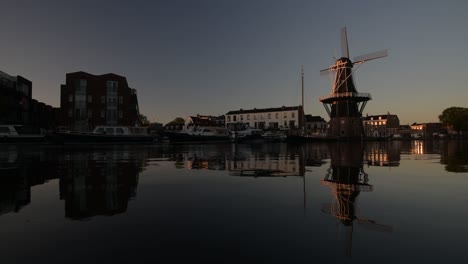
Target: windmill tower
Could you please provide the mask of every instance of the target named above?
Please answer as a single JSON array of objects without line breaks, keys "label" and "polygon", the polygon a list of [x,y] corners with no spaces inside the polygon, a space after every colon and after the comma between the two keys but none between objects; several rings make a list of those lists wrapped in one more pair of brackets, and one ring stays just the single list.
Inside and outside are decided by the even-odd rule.
[{"label": "windmill tower", "polygon": [[358,66],[363,63],[368,61],[387,56],[387,50],[384,50],[355,57],[353,63],[349,58],[349,52],[346,27],[341,29],[341,43],[342,57],[336,60],[335,63],[328,68],[320,71],[321,75],[326,74],[330,74],[332,85],[331,93],[327,96],[320,98],[330,118],[328,136],[332,138],[345,139],[361,138],[364,134],[361,119],[364,108],[367,102],[372,99],[370,93],[358,93],[354,85],[353,74],[358,67],[352,68],[356,65]]}]

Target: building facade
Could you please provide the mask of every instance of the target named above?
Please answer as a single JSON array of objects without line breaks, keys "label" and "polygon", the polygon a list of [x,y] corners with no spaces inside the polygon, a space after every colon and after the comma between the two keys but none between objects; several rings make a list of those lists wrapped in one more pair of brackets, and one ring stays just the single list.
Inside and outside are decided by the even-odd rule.
[{"label": "building facade", "polygon": [[0,72],[0,122],[11,124],[28,124],[30,121],[30,108],[32,96],[32,82],[21,76],[11,76],[1,71]]},{"label": "building facade", "polygon": [[367,116],[363,118],[363,126],[364,132],[366,137],[371,138],[380,138],[391,137],[397,133],[400,126],[399,117],[388,113],[383,115],[377,115]]},{"label": "building facade", "polygon": [[84,72],[76,72],[66,74],[66,84],[61,85],[61,103],[62,125],[70,129],[80,131],[88,131],[99,125],[113,125],[132,126],[139,125],[139,110],[136,90],[129,87],[126,78],[112,73],[101,75],[94,75]]},{"label": "building facade", "polygon": [[415,138],[429,138],[438,137],[440,134],[445,133],[442,123],[438,123],[434,122],[436,123],[413,123],[411,126],[412,134],[411,136]]},{"label": "building facade", "polygon": [[184,124],[185,128],[187,128],[193,126],[217,127],[225,127],[225,117],[223,116],[219,116],[201,115],[197,114],[197,116],[190,116],[185,119],[185,123]]},{"label": "building facade", "polygon": [[293,106],[289,107],[283,106],[276,108],[255,109],[245,110],[242,109],[228,112],[225,116],[225,121],[226,125],[240,123],[245,123],[254,128],[263,129],[291,129],[303,127],[303,114],[302,106]]},{"label": "building facade", "polygon": [[21,76],[12,76],[1,71],[0,72],[0,124],[8,124],[21,125],[21,129],[20,133],[39,133],[41,129],[53,129],[56,125],[59,119],[59,109],[38,101],[32,98],[32,82]]},{"label": "building facade", "polygon": [[318,134],[326,133],[328,124],[325,120],[325,119],[319,116],[305,115],[305,127],[308,132],[315,133],[320,133]]}]

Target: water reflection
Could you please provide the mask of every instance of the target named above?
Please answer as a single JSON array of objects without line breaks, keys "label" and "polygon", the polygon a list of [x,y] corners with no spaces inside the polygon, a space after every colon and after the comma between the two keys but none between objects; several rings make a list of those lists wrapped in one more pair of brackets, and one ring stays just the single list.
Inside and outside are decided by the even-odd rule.
[{"label": "water reflection", "polygon": [[128,152],[105,151],[103,152],[73,152],[65,154],[63,163],[60,164],[62,168],[60,180],[60,199],[65,200],[65,216],[74,219],[83,219],[98,215],[111,215],[125,212],[127,209],[128,201],[136,196],[137,187],[139,174],[142,170],[145,157],[143,156],[130,158]]},{"label": "water reflection", "polygon": [[447,144],[443,149],[441,153],[441,164],[444,164],[447,171],[454,172],[468,172],[468,144],[463,144],[463,141],[456,141],[451,144]]},{"label": "water reflection", "polygon": [[342,230],[345,234],[345,254],[351,257],[352,249],[352,239],[354,223],[356,222],[369,229],[387,232],[392,232],[392,226],[379,224],[373,220],[358,216],[356,212],[357,204],[357,198],[360,192],[372,192],[373,186],[369,184],[369,175],[364,171],[363,164],[363,156],[370,158],[367,164],[378,164],[384,166],[395,164],[395,162],[389,159],[389,155],[383,152],[384,149],[376,148],[375,144],[365,146],[367,151],[365,155],[363,145],[359,144],[334,144],[330,145],[331,162],[326,177],[320,182],[324,185],[330,187],[334,198],[332,203],[328,204],[323,204],[322,211],[333,216],[339,220],[342,225]]},{"label": "water reflection", "polygon": [[89,149],[65,149],[49,147],[6,146],[0,150],[0,215],[19,211],[25,206],[31,203],[31,188],[55,179],[59,179],[60,199],[65,201],[65,217],[73,219],[83,219],[98,215],[110,215],[125,212],[129,200],[136,196],[136,192],[139,174],[146,165],[147,152],[130,152],[123,148]]},{"label": "water reflection", "polygon": [[59,181],[60,199],[64,201],[65,217],[73,219],[84,219],[99,215],[110,215],[122,213],[127,210],[129,201],[136,197],[140,173],[148,166],[155,166],[161,159],[173,164],[175,168],[193,170],[211,170],[226,171],[229,176],[254,177],[283,177],[292,176],[305,177],[315,167],[320,167],[330,161],[330,168],[322,183],[331,188],[336,201],[323,209],[336,217],[347,227],[357,219],[353,206],[360,192],[372,190],[372,184],[362,165],[393,167],[400,166],[400,160],[417,157],[426,158],[436,156],[449,172],[468,172],[468,145],[463,141],[453,141],[436,140],[432,141],[402,141],[378,142],[354,145],[346,144],[326,144],[322,143],[293,145],[284,143],[250,145],[244,144],[157,146],[118,146],[82,147],[78,148],[50,146],[0,145],[0,215],[18,212],[31,203],[31,188],[55,179]]}]

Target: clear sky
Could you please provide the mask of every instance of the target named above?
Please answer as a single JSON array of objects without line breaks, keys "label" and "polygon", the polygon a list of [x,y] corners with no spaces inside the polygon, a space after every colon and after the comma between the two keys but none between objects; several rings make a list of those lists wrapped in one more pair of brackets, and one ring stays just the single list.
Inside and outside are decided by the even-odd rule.
[{"label": "clear sky", "polygon": [[333,56],[340,56],[340,28],[347,26],[350,57],[385,49],[389,51],[388,57],[364,63],[355,73],[355,81],[358,92],[370,92],[374,99],[367,104],[364,114],[383,114],[389,112],[398,115],[402,124],[437,121],[442,110],[451,106],[468,107],[468,14],[468,0],[425,1],[380,1],[244,0],[134,0],[130,1],[0,0],[0,70],[12,75],[22,75],[33,82],[33,98],[54,106],[60,106],[60,85],[64,83],[66,72],[84,71],[94,74],[115,73],[126,77],[131,87],[137,89],[140,111],[152,121],[165,123],[179,116],[184,117],[197,114],[222,115],[231,110],[297,105],[301,104],[300,67],[304,64],[305,78],[305,113],[328,117],[318,98],[330,92],[330,78],[319,75],[319,71],[333,63]]}]

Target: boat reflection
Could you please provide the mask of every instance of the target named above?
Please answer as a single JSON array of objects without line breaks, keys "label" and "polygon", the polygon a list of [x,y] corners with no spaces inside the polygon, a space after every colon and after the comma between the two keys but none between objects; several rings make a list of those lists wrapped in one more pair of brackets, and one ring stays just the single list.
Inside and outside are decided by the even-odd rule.
[{"label": "boat reflection", "polygon": [[344,144],[330,144],[330,151],[331,159],[330,166],[325,177],[320,183],[331,188],[333,196],[332,203],[322,205],[322,212],[329,214],[335,217],[342,225],[341,227],[345,234],[345,253],[348,257],[352,255],[352,239],[354,227],[354,222],[368,229],[385,232],[392,232],[393,227],[386,225],[380,224],[373,220],[358,216],[356,210],[357,206],[356,204],[358,195],[362,192],[372,192],[373,186],[369,184],[369,175],[364,171],[363,164],[363,156],[369,157],[378,157],[377,160],[382,161],[381,156],[387,156],[381,154],[381,149],[376,149],[377,151],[364,154],[364,147],[360,143],[354,144],[350,143]]},{"label": "boat reflection", "polygon": [[226,170],[233,176],[263,177],[288,176],[304,176],[307,166],[321,166],[329,156],[326,144],[294,145],[289,145],[285,143],[276,143],[274,144],[240,144],[242,145],[233,144],[227,147],[223,145],[218,146],[215,150],[210,148],[205,151],[198,149],[195,151],[181,153],[177,156],[176,163],[177,168],[195,169]]}]

